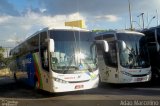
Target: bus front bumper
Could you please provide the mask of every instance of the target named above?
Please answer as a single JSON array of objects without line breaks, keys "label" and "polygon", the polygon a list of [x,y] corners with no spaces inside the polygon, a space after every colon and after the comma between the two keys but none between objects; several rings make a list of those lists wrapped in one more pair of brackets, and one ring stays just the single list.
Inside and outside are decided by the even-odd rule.
[{"label": "bus front bumper", "polygon": [[151,74],[148,74],[148,75],[141,77],[131,77],[129,76],[121,77],[119,81],[121,81],[118,83],[134,83],[145,82],[150,81],[151,77]]},{"label": "bus front bumper", "polygon": [[99,77],[96,77],[95,79],[87,81],[87,82],[73,83],[62,83],[54,81],[53,84],[53,89],[51,90],[54,90],[50,92],[65,92],[74,91],[83,90],[95,88],[98,86],[99,81]]}]

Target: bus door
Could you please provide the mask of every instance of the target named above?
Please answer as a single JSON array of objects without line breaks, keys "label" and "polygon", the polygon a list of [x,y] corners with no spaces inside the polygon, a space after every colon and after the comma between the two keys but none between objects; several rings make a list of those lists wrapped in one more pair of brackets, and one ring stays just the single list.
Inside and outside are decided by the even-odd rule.
[{"label": "bus door", "polygon": [[40,59],[41,65],[40,73],[41,79],[39,80],[41,80],[40,84],[41,84],[40,88],[43,88],[45,90],[50,91],[51,87],[52,84],[50,83],[52,82],[51,79],[52,79],[50,75],[51,75],[49,69],[49,58],[48,43],[47,36],[47,32],[42,32],[40,35],[40,55],[39,53],[40,57],[41,61]]},{"label": "bus door", "polygon": [[113,83],[118,81],[118,72],[117,57],[116,43],[115,39],[114,34],[111,34],[107,35],[103,35],[103,40],[106,40],[108,44],[109,48],[108,52],[106,52],[101,48],[102,49],[98,49],[101,47],[96,47],[98,48],[97,52],[98,50],[98,61],[100,62],[98,62],[100,70],[100,78],[102,82],[113,82]]},{"label": "bus door", "polygon": [[103,56],[103,50],[101,49],[103,49],[101,45],[100,44],[96,44],[97,48],[97,54],[98,62],[99,70],[100,80],[101,82],[105,82],[106,77],[105,70],[106,65],[105,64]]},{"label": "bus door", "polygon": [[119,74],[118,69],[118,64],[117,60],[118,61],[117,55],[117,51],[116,47],[117,49],[117,44],[115,40],[110,40],[112,41],[108,41],[109,49],[110,50],[106,53],[105,51],[104,54],[103,53],[105,61],[106,66],[105,70],[106,78],[107,81],[112,83],[116,83],[119,79],[118,78],[118,72]]}]

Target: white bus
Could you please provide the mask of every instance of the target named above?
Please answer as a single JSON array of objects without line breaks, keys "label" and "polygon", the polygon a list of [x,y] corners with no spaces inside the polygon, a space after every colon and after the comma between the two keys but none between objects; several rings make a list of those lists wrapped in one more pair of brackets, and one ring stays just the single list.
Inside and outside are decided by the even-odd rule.
[{"label": "white bus", "polygon": [[145,39],[144,36],[144,34],[132,31],[107,31],[109,32],[100,33],[96,35],[95,39],[97,47],[98,55],[98,59],[100,75],[100,82],[117,83],[130,83],[145,82],[150,80],[151,76],[151,69],[148,54],[147,45],[143,45],[145,44],[143,43]]},{"label": "white bus", "polygon": [[99,78],[99,71],[97,66],[96,57],[96,51],[94,46],[93,48],[93,33],[87,30],[78,28],[68,27],[60,28],[45,28],[37,32],[20,44],[11,50],[10,54],[14,56],[14,61],[11,67],[14,73],[14,77],[16,80],[20,79],[29,85],[34,87],[40,89],[51,92],[61,92],[74,91],[94,88],[98,86]]}]

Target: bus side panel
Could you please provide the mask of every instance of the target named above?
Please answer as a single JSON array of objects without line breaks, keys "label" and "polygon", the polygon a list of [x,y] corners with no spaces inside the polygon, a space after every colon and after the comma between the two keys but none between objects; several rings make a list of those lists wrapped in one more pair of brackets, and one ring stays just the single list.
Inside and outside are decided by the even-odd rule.
[{"label": "bus side panel", "polygon": [[21,70],[17,72],[18,74],[19,79],[23,81],[28,85],[32,87],[35,87],[36,80],[39,84],[39,89],[42,89],[43,88],[41,74],[41,66],[39,64],[39,58],[38,60],[36,54],[38,53],[32,53],[34,54],[29,54],[20,58],[17,59],[17,61],[19,64],[19,69],[17,70]]},{"label": "bus side panel", "polygon": [[34,62],[32,54],[28,54],[26,57],[26,61],[25,59],[26,63],[26,67],[28,78],[26,81],[28,85],[32,86],[33,88],[35,84],[35,71]]},{"label": "bus side panel", "polygon": [[50,74],[49,70],[43,69],[41,62],[42,62],[40,56],[39,52],[35,52],[37,53],[33,53],[34,62],[35,72],[39,85],[39,89],[44,89],[42,90],[50,91],[51,92],[53,84],[51,83],[53,83],[52,79],[53,80],[51,75]]},{"label": "bus side panel", "polygon": [[39,84],[39,88],[42,89],[43,89],[42,75],[40,74],[42,74],[41,71],[42,73],[40,63],[39,55],[38,54],[40,53],[34,53],[32,54],[34,67],[35,71],[35,75],[36,79],[37,80]]},{"label": "bus side panel", "polygon": [[16,79],[20,80],[21,81],[26,81],[27,77],[28,79],[27,71],[25,65],[25,58],[24,57],[20,57],[19,59],[19,57],[16,59],[17,67],[15,71],[16,75]]}]

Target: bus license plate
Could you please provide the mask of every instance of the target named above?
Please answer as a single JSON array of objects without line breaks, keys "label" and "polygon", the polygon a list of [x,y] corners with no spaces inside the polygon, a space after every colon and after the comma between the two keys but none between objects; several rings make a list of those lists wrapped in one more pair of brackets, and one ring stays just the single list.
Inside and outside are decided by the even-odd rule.
[{"label": "bus license plate", "polygon": [[145,79],[143,78],[137,78],[137,81],[143,81]]},{"label": "bus license plate", "polygon": [[75,89],[80,89],[84,87],[83,85],[77,85],[76,84]]}]

